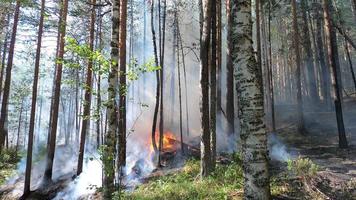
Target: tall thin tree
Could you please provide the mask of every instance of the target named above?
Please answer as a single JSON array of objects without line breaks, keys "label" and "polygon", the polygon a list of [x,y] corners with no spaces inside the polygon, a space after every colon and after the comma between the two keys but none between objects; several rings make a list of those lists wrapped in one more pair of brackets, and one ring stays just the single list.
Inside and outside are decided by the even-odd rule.
[{"label": "tall thin tree", "polygon": [[42,42],[43,28],[44,23],[45,7],[45,0],[41,0],[41,7],[39,25],[36,54],[35,63],[34,78],[33,82],[32,101],[31,106],[29,134],[28,141],[27,157],[26,164],[25,182],[24,185],[24,192],[23,197],[27,197],[30,192],[31,171],[32,165],[32,156],[33,142],[35,123],[36,111],[37,95],[38,89],[39,69],[40,65],[41,49]]},{"label": "tall thin tree", "polygon": [[54,89],[53,110],[51,110],[52,116],[52,121],[50,129],[49,144],[47,148],[47,156],[45,172],[44,177],[44,181],[51,181],[52,177],[53,169],[53,165],[56,145],[57,127],[58,123],[59,109],[60,98],[61,88],[62,74],[63,66],[64,50],[65,42],[66,28],[68,8],[68,0],[64,0],[63,3],[62,23],[59,25],[61,26],[60,31],[60,40],[57,61],[56,73]]},{"label": "tall thin tree", "polygon": [[[80,140],[80,144],[78,158],[77,175],[80,175],[83,169],[83,161],[85,148],[86,136],[88,135],[90,124],[90,111],[91,107],[92,91],[92,87],[93,65],[93,60],[91,56],[90,55],[87,67],[86,81],[85,90],[84,101],[83,116],[81,132]],[[91,15],[90,19],[89,40],[89,49],[90,49],[92,53],[94,49],[94,45],[96,12],[95,8],[96,0],[91,0]]]},{"label": "tall thin tree", "polygon": [[339,60],[338,49],[337,42],[336,31],[332,23],[332,16],[334,9],[331,0],[323,0],[324,20],[324,26],[326,34],[327,39],[328,57],[328,61],[331,69],[332,77],[332,83],[334,94],[334,102],[338,129],[339,139],[339,148],[347,148],[348,144],[345,132],[344,122],[343,118],[342,101],[342,95],[341,76],[341,72]]},{"label": "tall thin tree", "polygon": [[296,66],[294,74],[296,80],[297,98],[297,120],[298,131],[301,133],[305,132],[304,127],[303,107],[302,96],[301,69],[301,59],[300,55],[299,32],[297,17],[297,9],[296,0],[292,0],[292,6],[293,26],[293,32],[294,30],[293,37],[294,47],[296,59]]},{"label": "tall thin tree", "polygon": [[14,54],[16,38],[17,30],[19,19],[21,1],[20,0],[16,0],[16,4],[14,14],[14,19],[11,37],[8,56],[7,64],[5,81],[4,85],[2,103],[1,107],[0,122],[0,151],[1,153],[3,146],[4,148],[5,141],[6,136],[7,138],[8,130],[7,124],[8,110],[8,106],[10,90],[11,80],[11,73],[12,71]]}]

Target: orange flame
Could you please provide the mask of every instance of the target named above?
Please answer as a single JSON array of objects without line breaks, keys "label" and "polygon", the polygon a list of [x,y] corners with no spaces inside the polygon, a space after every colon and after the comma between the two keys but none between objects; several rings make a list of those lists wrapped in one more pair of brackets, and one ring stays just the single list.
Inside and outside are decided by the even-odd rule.
[{"label": "orange flame", "polygon": [[[166,131],[163,136],[163,145],[162,150],[172,150],[176,148],[176,137],[173,132],[167,131]],[[157,148],[159,145],[159,132],[156,132],[155,137],[156,142],[157,144]],[[154,150],[153,145],[150,141],[150,151],[153,152]]]}]

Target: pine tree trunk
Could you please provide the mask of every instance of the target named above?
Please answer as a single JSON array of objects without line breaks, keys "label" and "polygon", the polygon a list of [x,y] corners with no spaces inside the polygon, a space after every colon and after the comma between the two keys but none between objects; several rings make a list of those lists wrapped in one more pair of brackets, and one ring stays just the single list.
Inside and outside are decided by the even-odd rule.
[{"label": "pine tree trunk", "polygon": [[[84,156],[85,146],[86,134],[87,136],[89,132],[90,122],[90,115],[92,92],[92,78],[93,70],[92,72],[93,65],[93,61],[91,57],[88,62],[86,78],[85,93],[84,100],[84,104],[83,115],[80,142],[78,159],[77,174],[78,175],[80,175],[83,169],[83,162]],[[89,43],[89,47],[92,52],[94,50],[95,24],[95,20],[96,13],[95,8],[96,0],[91,0],[92,7],[91,14],[90,24]]]},{"label": "pine tree trunk", "polygon": [[242,147],[243,168],[245,181],[244,186],[244,199],[255,199],[266,200],[270,199],[268,163],[267,142],[267,135],[264,122],[264,108],[262,89],[262,78],[259,72],[259,68],[253,52],[252,35],[252,17],[251,0],[233,0],[232,3],[232,34],[233,47],[232,56],[234,68],[236,73],[235,78],[240,105],[239,109],[241,113],[240,118],[240,131]]},{"label": "pine tree trunk", "polygon": [[346,54],[347,54],[347,58],[349,63],[350,71],[352,76],[353,82],[355,89],[356,92],[356,79],[355,72],[354,72],[352,60],[350,52],[347,41],[345,39],[345,45],[344,43]]},{"label": "pine tree trunk", "polygon": [[211,133],[210,137],[211,137],[210,141],[211,147],[211,167],[213,171],[215,169],[216,161],[216,124],[217,102],[217,49],[217,45],[218,41],[217,32],[217,19],[216,4],[212,2],[211,15],[211,35],[212,39],[210,40],[212,41],[211,48],[211,54],[210,75],[210,129]]},{"label": "pine tree trunk", "polygon": [[[156,99],[154,113],[152,128],[151,133],[151,140],[154,151],[157,153],[158,149],[156,141],[156,132],[158,113],[160,101],[160,74],[158,70],[156,70],[156,84],[157,82],[156,89]],[[156,66],[159,66],[158,53],[156,37],[154,22],[154,7],[155,1],[153,0],[151,2],[151,25],[152,39],[154,50],[154,58]]]},{"label": "pine tree trunk", "polygon": [[46,167],[44,176],[44,180],[46,181],[50,181],[52,177],[53,164],[55,152],[56,141],[57,129],[59,109],[60,97],[61,84],[62,76],[62,71],[63,63],[62,63],[64,55],[65,38],[66,30],[67,17],[68,7],[68,0],[64,0],[63,3],[62,23],[60,24],[61,28],[60,29],[61,32],[60,37],[60,42],[58,54],[58,58],[57,58],[59,61],[56,70],[56,74],[54,92],[53,106],[53,110],[51,110],[51,113],[53,113],[51,126],[50,129],[49,145],[47,149],[47,156]]},{"label": "pine tree trunk", "polygon": [[312,104],[316,104],[318,100],[318,95],[316,79],[315,72],[315,68],[313,58],[311,43],[310,37],[310,33],[308,25],[308,20],[307,11],[309,8],[307,0],[303,0],[301,1],[301,5],[303,24],[303,34],[304,32],[303,41],[303,45],[305,53],[305,62],[307,70],[307,74],[308,76],[306,77],[307,81],[307,87],[309,87],[310,96]]},{"label": "pine tree trunk", "polygon": [[201,72],[200,76],[201,96],[201,109],[200,107],[201,115],[201,126],[202,130],[201,141],[201,176],[206,177],[210,174],[212,169],[211,164],[211,147],[210,142],[211,136],[210,128],[209,96],[209,53],[210,43],[211,21],[211,10],[212,0],[203,0],[202,4],[202,8],[203,12],[201,36],[200,49],[200,66]]},{"label": "pine tree trunk", "polygon": [[302,94],[301,75],[302,77],[301,70],[301,63],[300,52],[299,37],[299,33],[297,17],[297,13],[296,0],[292,0],[292,6],[293,24],[293,28],[294,34],[293,38],[295,51],[296,61],[296,68],[294,74],[296,80],[297,98],[297,122],[298,130],[301,134],[302,133],[306,130],[304,130],[304,126],[303,107]]},{"label": "pine tree trunk", "polygon": [[24,192],[23,197],[27,197],[29,195],[30,191],[31,172],[32,164],[32,158],[33,140],[35,124],[36,111],[37,95],[38,88],[39,70],[40,65],[41,49],[42,42],[43,28],[44,21],[45,7],[45,0],[41,0],[41,9],[39,25],[36,54],[35,63],[34,77],[32,93],[32,97],[31,112],[30,116],[28,146],[27,150],[26,171],[25,175]]},{"label": "pine tree trunk", "polygon": [[339,137],[339,148],[348,148],[348,144],[346,136],[343,118],[342,101],[342,94],[341,73],[339,59],[337,41],[336,35],[336,31],[332,24],[332,15],[334,11],[333,6],[331,0],[323,0],[324,20],[324,25],[327,38],[328,56],[328,60],[331,68],[332,76],[332,84],[334,91],[334,100],[336,115],[338,129]]},{"label": "pine tree trunk", "polygon": [[[120,32],[119,45],[120,65],[120,69],[119,78],[120,82],[119,99],[119,109],[118,132],[118,144],[119,152],[118,167],[125,167],[126,163],[126,91],[128,90],[126,82],[126,41],[127,9],[127,0],[120,0]],[[121,169],[119,172],[122,173]]]},{"label": "pine tree trunk", "polygon": [[234,0],[227,0],[227,6],[226,10],[227,20],[227,52],[226,65],[227,71],[226,78],[227,76],[226,85],[226,90],[227,88],[226,97],[226,114],[228,125],[227,133],[230,135],[233,135],[235,130],[234,123],[234,91],[234,73],[232,57],[233,46],[232,31],[233,30],[232,25],[232,1]]},{"label": "pine tree trunk", "polygon": [[0,98],[2,93],[3,89],[2,87],[3,85],[3,81],[5,69],[5,63],[7,51],[8,44],[8,40],[9,28],[8,28],[10,21],[10,14],[8,14],[6,24],[5,23],[6,30],[6,34],[3,36],[5,37],[3,45],[2,54],[1,66],[0,79]]},{"label": "pine tree trunk", "polygon": [[322,76],[322,97],[323,95],[325,105],[329,106],[331,104],[330,99],[331,101],[330,86],[330,75],[328,66],[326,62],[325,53],[324,49],[325,49],[324,43],[323,40],[323,31],[324,33],[323,24],[323,17],[321,13],[322,11],[322,6],[318,3],[316,9],[316,36],[318,53],[318,57],[321,69]]},{"label": "pine tree trunk", "polygon": [[119,50],[119,30],[120,8],[120,0],[112,0],[112,14],[111,21],[112,25],[111,40],[111,62],[110,71],[108,79],[108,91],[107,114],[107,125],[108,125],[104,142],[103,160],[104,172],[104,181],[103,186],[104,192],[104,199],[111,199],[113,193],[115,188],[114,182],[115,176],[115,169],[116,147],[116,139],[117,141],[116,133],[118,129],[117,112],[116,98],[118,86]]},{"label": "pine tree trunk", "polygon": [[17,29],[19,18],[21,1],[17,0],[15,9],[14,14],[14,19],[11,38],[8,56],[8,61],[6,70],[6,74],[3,92],[3,96],[2,101],[0,119],[0,151],[1,153],[3,146],[4,148],[5,141],[5,137],[6,139],[8,134],[7,121],[9,96],[10,92],[11,78],[11,73],[12,71],[14,54],[15,46],[16,39]]}]

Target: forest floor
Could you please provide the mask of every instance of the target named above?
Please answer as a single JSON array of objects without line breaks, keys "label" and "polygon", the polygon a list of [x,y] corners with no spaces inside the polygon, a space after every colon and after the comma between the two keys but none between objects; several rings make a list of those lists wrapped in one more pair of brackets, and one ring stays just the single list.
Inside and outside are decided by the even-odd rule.
[{"label": "forest floor", "polygon": [[[356,200],[356,147],[355,142],[356,130],[353,126],[353,117],[355,113],[345,112],[347,136],[351,144],[347,150],[338,149],[338,139],[333,112],[314,112],[306,113],[306,131],[303,135],[297,133],[293,117],[293,112],[282,112],[277,110],[278,128],[275,134],[285,147],[292,160],[303,161],[301,165],[291,166],[291,162],[270,160],[271,178],[271,188],[273,199],[282,199],[286,200],[305,199]],[[143,184],[115,196],[119,195],[125,199],[173,199],[242,199],[243,193],[243,182],[241,166],[241,161],[238,154],[226,156],[230,162],[220,162],[215,173],[206,180],[200,180],[198,175],[200,169],[199,160],[189,159],[183,167],[159,170],[153,173],[150,177],[141,179]],[[50,199],[73,182],[71,172],[75,168],[71,166],[62,173],[67,175],[59,178],[52,188],[48,187],[47,193],[42,191],[33,194],[32,199]],[[100,188],[94,195],[84,196],[80,199],[100,199]],[[7,195],[2,196],[0,188],[0,199],[17,199]],[[8,165],[6,173],[10,172],[16,164]],[[22,180],[12,186],[22,188]],[[311,169],[314,165],[318,167],[315,173]],[[3,174],[0,169],[0,178]],[[7,191],[11,193],[9,188]]]}]

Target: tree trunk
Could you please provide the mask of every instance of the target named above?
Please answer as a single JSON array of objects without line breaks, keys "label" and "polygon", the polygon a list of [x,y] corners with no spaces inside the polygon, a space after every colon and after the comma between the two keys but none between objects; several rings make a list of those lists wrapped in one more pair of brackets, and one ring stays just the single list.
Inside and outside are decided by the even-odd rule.
[{"label": "tree trunk", "polygon": [[5,28],[6,26],[6,33],[4,37],[5,37],[3,45],[2,54],[1,66],[0,79],[0,98],[3,90],[2,85],[3,87],[3,83],[4,73],[6,69],[5,68],[6,52],[7,54],[8,40],[9,29],[10,17],[12,15],[8,14],[6,23]]},{"label": "tree trunk", "polygon": [[350,0],[351,2],[353,15],[354,19],[354,23],[356,24],[356,0]]},{"label": "tree trunk", "polygon": [[36,111],[37,95],[38,88],[39,70],[40,65],[41,49],[42,42],[43,28],[44,21],[45,7],[45,0],[41,0],[41,9],[39,25],[36,54],[35,63],[34,77],[32,93],[32,101],[31,105],[30,124],[29,131],[28,146],[27,153],[26,168],[25,179],[24,188],[24,192],[23,197],[27,197],[29,195],[30,191],[31,172],[32,164],[32,158],[33,140],[35,124]]},{"label": "tree trunk", "polygon": [[[160,101],[160,74],[158,70],[156,70],[156,84],[157,82],[156,89],[156,101],[155,106],[154,113],[151,136],[152,145],[155,152],[157,153],[158,149],[155,138],[156,136],[156,128],[157,124],[158,112]],[[156,66],[159,66],[158,53],[156,37],[155,29],[154,24],[154,4],[155,4],[154,0],[152,0],[151,3],[151,25],[152,39],[154,50],[154,58]]]},{"label": "tree trunk", "polygon": [[62,71],[63,63],[62,63],[64,55],[65,38],[66,30],[67,17],[68,5],[68,0],[64,0],[63,3],[62,23],[60,24],[61,28],[60,29],[60,42],[58,54],[58,58],[57,58],[59,61],[56,70],[56,74],[54,92],[53,106],[53,110],[51,110],[51,113],[53,113],[51,126],[50,129],[49,145],[47,148],[47,156],[46,167],[44,176],[44,180],[46,181],[50,181],[52,177],[53,163],[54,159],[56,142],[57,128],[58,120],[60,95],[62,75]]},{"label": "tree trunk", "polygon": [[[120,73],[119,77],[120,81],[119,100],[119,109],[118,132],[118,144],[119,152],[118,167],[125,167],[126,163],[126,91],[128,90],[126,82],[126,35],[127,13],[127,0],[120,0],[120,33],[119,44],[120,66]],[[121,170],[118,172],[121,173]]]},{"label": "tree trunk", "polygon": [[301,79],[301,63],[300,52],[299,37],[299,33],[297,17],[297,13],[296,0],[292,0],[292,5],[293,25],[293,29],[294,33],[293,34],[293,38],[296,60],[296,68],[294,74],[296,80],[297,98],[297,121],[298,131],[301,133],[305,132],[304,127],[303,106],[302,97],[302,93],[301,88],[302,90]]},{"label": "tree trunk", "polygon": [[228,125],[227,133],[230,135],[233,135],[235,130],[234,123],[234,91],[234,74],[233,63],[231,55],[233,50],[232,29],[232,14],[233,16],[232,9],[232,0],[227,0],[227,6],[226,10],[227,20],[227,51],[226,66],[227,70],[226,79],[227,77],[226,84],[226,90],[227,88],[226,97],[226,114]]},{"label": "tree trunk", "polygon": [[4,148],[5,141],[6,136],[7,138],[8,130],[7,124],[8,106],[9,96],[10,92],[11,78],[11,74],[13,63],[15,45],[16,39],[17,29],[19,18],[20,9],[21,1],[17,0],[15,9],[14,14],[14,19],[11,38],[8,56],[8,61],[6,70],[6,74],[3,93],[2,104],[1,108],[0,125],[0,151],[1,153],[3,146]]},{"label": "tree trunk", "polygon": [[210,174],[212,169],[211,162],[211,146],[210,142],[211,136],[210,128],[209,96],[209,53],[210,43],[211,21],[211,10],[212,0],[203,0],[202,4],[202,8],[203,12],[202,14],[203,18],[201,23],[202,23],[201,37],[200,48],[200,64],[201,72],[200,76],[201,96],[201,109],[200,107],[201,115],[201,126],[202,130],[201,141],[201,176],[206,177]]},{"label": "tree trunk", "polygon": [[235,70],[235,78],[240,105],[239,109],[241,113],[240,120],[243,166],[245,183],[244,186],[244,199],[255,199],[266,200],[270,199],[268,163],[267,142],[267,136],[264,121],[263,95],[261,90],[262,84],[262,78],[259,72],[259,68],[253,52],[252,35],[252,31],[251,0],[233,0],[232,9],[232,36],[233,46],[232,57]]},{"label": "tree trunk", "polygon": [[103,163],[104,167],[104,182],[103,186],[104,190],[104,199],[111,199],[113,193],[115,188],[114,182],[115,176],[115,168],[116,146],[116,133],[118,129],[117,112],[118,112],[116,103],[116,99],[118,84],[119,50],[119,30],[120,8],[120,0],[113,0],[112,3],[112,16],[111,21],[112,25],[111,40],[111,67],[108,79],[109,80],[108,87],[107,117],[107,122],[108,126],[104,143]]},{"label": "tree trunk", "polygon": [[[84,157],[85,145],[86,136],[89,132],[90,122],[90,115],[92,92],[92,74],[93,62],[92,58],[89,58],[87,69],[86,80],[85,90],[84,103],[83,115],[81,132],[80,141],[79,153],[78,158],[77,175],[80,175],[82,171],[83,167],[83,161]],[[91,0],[92,7],[91,14],[90,24],[89,43],[89,47],[92,52],[94,50],[95,24],[95,20],[96,13],[95,8],[96,0]]]},{"label": "tree trunk", "polygon": [[23,103],[24,99],[22,99],[21,102],[19,113],[18,124],[17,131],[17,135],[16,148],[15,147],[16,152],[18,152],[19,142],[21,141],[19,141],[21,130],[22,117],[23,111],[23,107],[24,107]]},{"label": "tree trunk", "polygon": [[331,101],[330,86],[330,75],[328,66],[326,62],[325,53],[324,48],[325,50],[323,39],[323,26],[322,21],[323,23],[323,17],[321,13],[322,7],[320,4],[317,4],[317,7],[315,8],[316,12],[316,35],[318,53],[318,57],[321,69],[322,77],[322,97],[323,95],[325,105],[329,106],[331,104],[330,99]]},{"label": "tree trunk", "polygon": [[331,18],[334,11],[333,6],[331,0],[323,0],[324,20],[326,36],[327,36],[328,58],[329,63],[331,68],[332,76],[332,83],[334,91],[334,101],[338,128],[339,138],[339,148],[347,148],[348,144],[346,136],[343,118],[342,103],[342,97],[341,73],[339,59],[336,32],[335,28],[333,27]]},{"label": "tree trunk", "polygon": [[314,105],[318,100],[318,96],[315,72],[315,68],[313,59],[311,43],[310,37],[310,33],[308,25],[308,21],[307,10],[309,9],[307,0],[303,0],[301,1],[301,5],[303,24],[303,34],[304,32],[303,41],[303,45],[305,53],[305,62],[307,70],[307,74],[308,76],[306,77],[307,81],[307,87],[309,87],[310,96],[312,105]]},{"label": "tree trunk", "polygon": [[345,45],[344,43],[346,54],[347,54],[347,58],[349,63],[350,70],[352,77],[355,89],[356,92],[356,79],[355,72],[354,72],[352,60],[350,52],[347,41],[345,39]]},{"label": "tree trunk", "polygon": [[[222,85],[221,83],[222,71],[222,0],[216,0],[216,5],[217,25],[217,94],[216,105],[217,113],[220,114],[221,113],[222,105],[222,93],[221,89]],[[219,114],[219,119],[221,120],[222,119]],[[221,123],[221,122],[222,121],[218,122]]]},{"label": "tree trunk", "polygon": [[211,49],[211,53],[210,74],[210,134],[211,140],[210,138],[211,150],[211,167],[213,171],[215,169],[216,161],[216,123],[217,101],[217,48],[218,39],[217,34],[217,14],[216,9],[217,6],[214,2],[210,5],[212,6],[211,11],[211,38],[212,36],[211,42],[212,40]]}]

